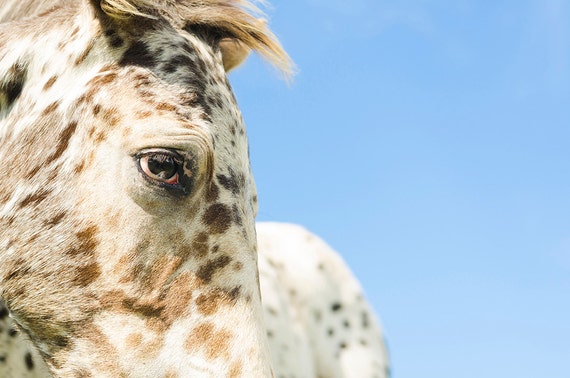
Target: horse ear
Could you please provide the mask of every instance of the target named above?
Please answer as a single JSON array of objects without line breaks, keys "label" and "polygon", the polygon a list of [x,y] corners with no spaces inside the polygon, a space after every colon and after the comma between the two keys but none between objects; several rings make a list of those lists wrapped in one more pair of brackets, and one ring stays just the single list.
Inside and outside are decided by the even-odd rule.
[{"label": "horse ear", "polygon": [[219,43],[219,47],[221,51],[223,64],[225,71],[228,72],[235,68],[244,62],[249,54],[250,48],[242,42],[236,39],[232,38],[223,38]]}]

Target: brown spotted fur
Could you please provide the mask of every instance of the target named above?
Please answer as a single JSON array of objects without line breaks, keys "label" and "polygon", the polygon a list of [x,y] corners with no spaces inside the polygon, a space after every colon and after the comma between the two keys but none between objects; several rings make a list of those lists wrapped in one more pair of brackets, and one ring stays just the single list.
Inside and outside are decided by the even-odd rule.
[{"label": "brown spotted fur", "polygon": [[[257,209],[257,195],[249,164],[245,127],[225,73],[240,63],[253,48],[288,75],[292,64],[264,22],[255,19],[256,8],[245,0],[6,0],[0,7],[0,190],[0,375],[10,377],[269,377],[274,375],[305,377],[386,377],[386,358],[380,332],[353,278],[330,250],[301,231],[286,227],[270,240],[280,240],[275,246],[259,235],[266,251],[258,256],[254,219]],[[158,150],[176,153],[178,185],[166,185],[145,173],[140,160]],[[295,245],[291,250],[279,250],[290,241]],[[301,280],[295,275],[304,269],[308,272]]]}]

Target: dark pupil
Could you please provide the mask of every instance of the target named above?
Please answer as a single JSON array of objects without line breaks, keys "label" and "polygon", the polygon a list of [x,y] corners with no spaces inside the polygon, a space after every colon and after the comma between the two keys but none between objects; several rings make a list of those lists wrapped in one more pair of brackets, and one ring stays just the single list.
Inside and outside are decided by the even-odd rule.
[{"label": "dark pupil", "polygon": [[178,169],[178,165],[174,158],[170,156],[164,155],[153,155],[148,158],[148,167],[149,171],[158,177],[162,179],[169,179],[173,177],[177,173]]}]

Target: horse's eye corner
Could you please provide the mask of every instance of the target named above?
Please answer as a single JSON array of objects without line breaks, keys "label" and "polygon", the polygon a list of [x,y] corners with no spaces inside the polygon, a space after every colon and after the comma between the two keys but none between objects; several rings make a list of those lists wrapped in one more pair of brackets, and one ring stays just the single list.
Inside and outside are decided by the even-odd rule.
[{"label": "horse's eye corner", "polygon": [[136,155],[136,159],[139,169],[147,179],[155,183],[174,187],[179,186],[183,168],[184,160],[178,153],[168,150],[150,150],[148,151],[144,151]]}]

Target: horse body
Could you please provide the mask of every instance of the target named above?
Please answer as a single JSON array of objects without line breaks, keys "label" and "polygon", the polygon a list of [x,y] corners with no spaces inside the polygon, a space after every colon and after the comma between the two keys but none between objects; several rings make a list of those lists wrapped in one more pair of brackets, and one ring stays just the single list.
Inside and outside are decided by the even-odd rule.
[{"label": "horse body", "polygon": [[[317,290],[301,301],[282,283],[303,280],[286,274],[295,267],[277,268],[283,255],[269,253],[279,248],[263,242],[268,253],[261,253],[261,289],[254,220],[257,208],[257,196],[250,168],[243,121],[225,73],[242,61],[252,47],[287,71],[288,58],[265,25],[246,12],[242,1],[163,1],[129,0],[97,1],[55,2],[11,1],[2,6],[0,36],[0,160],[7,164],[0,166],[0,297],[3,302],[0,311],[0,374],[70,377],[91,376],[174,377],[270,377],[274,368],[279,376],[350,376],[352,361],[364,362],[371,376],[383,374],[386,361],[377,326],[369,318],[367,305],[348,304],[361,294],[348,274],[348,293],[340,286],[330,292],[333,303],[323,304]],[[342,313],[348,330],[360,315],[360,336],[344,336],[332,347],[313,334],[320,323],[304,310],[312,297],[315,304],[312,311]],[[353,360],[368,347],[378,357]],[[317,287],[326,287],[327,275],[317,269],[315,275],[323,278]],[[305,234],[280,226],[287,235]],[[343,271],[338,263],[332,263],[333,271]],[[266,297],[265,316],[260,293]],[[327,266],[327,256],[317,266]],[[274,312],[284,314],[269,320]]]}]

